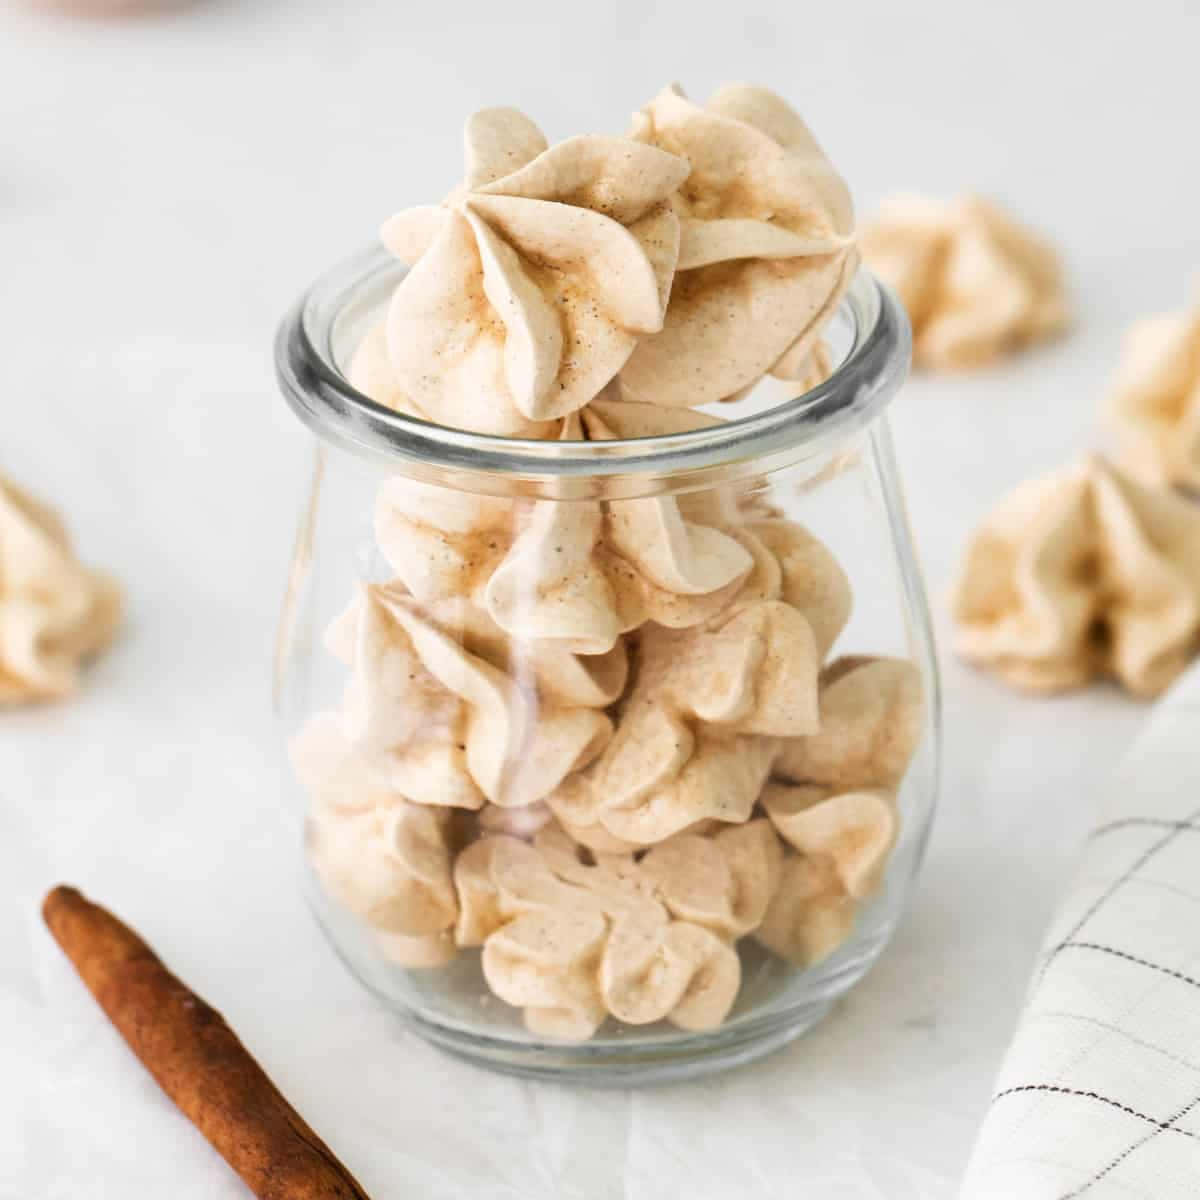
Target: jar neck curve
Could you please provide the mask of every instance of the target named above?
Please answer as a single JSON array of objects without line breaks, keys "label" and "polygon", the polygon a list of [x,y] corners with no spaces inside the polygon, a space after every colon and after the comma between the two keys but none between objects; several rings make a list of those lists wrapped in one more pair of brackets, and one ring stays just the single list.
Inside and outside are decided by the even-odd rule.
[{"label": "jar neck curve", "polygon": [[878,417],[905,379],[911,356],[911,335],[906,314],[894,294],[864,269],[859,270],[836,315],[850,326],[850,346],[827,381],[762,411],[690,432],[652,437],[589,442],[541,441],[479,434],[430,423],[380,406],[352,386],[339,366],[338,345],[352,314],[377,313],[404,271],[384,250],[374,249],[342,263],[316,281],[281,322],[275,344],[276,373],[284,395],[295,414],[324,442],[423,481],[478,493],[570,499],[625,498],[708,487],[760,475],[826,453]]}]

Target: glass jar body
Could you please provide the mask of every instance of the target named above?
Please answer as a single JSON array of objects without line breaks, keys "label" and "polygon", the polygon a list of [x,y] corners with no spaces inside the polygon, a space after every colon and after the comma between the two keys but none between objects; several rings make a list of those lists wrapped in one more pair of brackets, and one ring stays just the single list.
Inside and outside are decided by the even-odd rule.
[{"label": "glass jar body", "polygon": [[[602,1083],[654,1082],[747,1061],[807,1030],[869,969],[897,925],[923,852],[936,798],[939,759],[938,686],[928,615],[882,408],[833,434],[798,437],[769,455],[711,454],[703,470],[681,469],[675,445],[658,455],[638,407],[599,399],[585,417],[597,470],[549,471],[535,486],[501,464],[470,460],[435,477],[412,455],[364,454],[335,437],[319,439],[281,626],[276,686],[288,762],[286,790],[314,913],[350,970],[425,1036],[448,1050],[505,1071]],[[595,439],[639,448],[634,468],[604,464]]]}]

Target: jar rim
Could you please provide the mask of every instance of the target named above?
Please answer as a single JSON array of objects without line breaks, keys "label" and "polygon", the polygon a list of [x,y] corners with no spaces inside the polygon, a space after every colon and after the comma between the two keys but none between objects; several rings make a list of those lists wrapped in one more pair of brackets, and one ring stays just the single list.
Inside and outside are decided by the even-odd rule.
[{"label": "jar rim", "polygon": [[384,407],[353,387],[337,364],[333,346],[337,323],[357,295],[404,270],[383,247],[373,247],[335,265],[308,288],[280,324],[274,345],[277,381],[294,413],[322,440],[360,456],[390,461],[416,476],[485,492],[496,490],[481,481],[499,478],[558,495],[567,481],[639,476],[659,478],[689,476],[737,475],[739,463],[762,470],[763,460],[807,458],[869,423],[884,408],[908,374],[912,336],[906,314],[892,290],[861,267],[838,307],[853,329],[850,348],[828,379],[807,391],[764,410],[696,430],[667,435],[585,442],[515,438],[472,432],[437,424]]}]

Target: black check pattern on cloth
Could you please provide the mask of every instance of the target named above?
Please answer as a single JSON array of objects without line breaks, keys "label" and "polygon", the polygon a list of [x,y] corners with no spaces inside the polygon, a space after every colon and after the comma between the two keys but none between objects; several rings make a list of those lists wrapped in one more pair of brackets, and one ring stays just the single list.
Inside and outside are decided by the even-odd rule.
[{"label": "black check pattern on cloth", "polygon": [[964,1181],[961,1200],[1200,1200],[1200,836],[1200,697],[1200,669],[1159,710],[1114,779],[1108,809],[1087,840],[1083,860],[1037,966],[1018,1029],[1007,1056]]}]

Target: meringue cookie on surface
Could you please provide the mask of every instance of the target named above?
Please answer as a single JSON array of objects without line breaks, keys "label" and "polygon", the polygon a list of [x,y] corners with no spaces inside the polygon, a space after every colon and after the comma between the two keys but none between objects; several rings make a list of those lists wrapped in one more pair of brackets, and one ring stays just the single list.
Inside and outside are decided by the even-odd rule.
[{"label": "meringue cookie on surface", "polygon": [[735,85],[723,88],[703,107],[690,102],[676,86],[664,90],[635,117],[633,136],[687,160],[692,169],[672,199],[682,227],[677,271],[662,331],[643,337],[618,377],[628,398],[658,405],[697,407],[736,396],[771,370],[789,378],[809,379],[813,369],[809,355],[857,269],[853,211],[848,190],[801,119],[780,98],[763,89]]},{"label": "meringue cookie on surface", "polygon": [[1098,676],[1111,675],[1137,696],[1157,696],[1182,670],[1200,645],[1200,508],[1172,493],[1143,486],[1094,454],[1059,472],[1021,485],[995,508],[972,537],[953,602],[958,652],[1016,686],[1035,691],[1055,691],[1080,686]]},{"label": "meringue cookie on surface", "polygon": [[386,364],[373,345],[365,350],[361,378],[373,384],[378,402],[394,400],[443,425],[507,436],[553,437],[553,422],[584,407],[620,370],[640,336],[660,330],[679,250],[679,222],[667,200],[689,172],[685,160],[628,138],[593,135],[573,137],[550,148],[529,119],[509,108],[478,112],[467,124],[467,180],[440,205],[405,210],[384,223],[383,243],[412,267],[393,294],[386,320]]},{"label": "meringue cookie on surface", "polygon": [[1200,300],[1191,311],[1160,315],[1136,322],[1126,335],[1123,354],[1108,403],[1110,421],[1122,440],[1122,456],[1135,473],[1149,482],[1174,484],[1200,492]]},{"label": "meringue cookie on surface", "polygon": [[875,220],[863,229],[859,243],[867,266],[898,293],[909,314],[914,334],[914,361],[922,367],[949,368],[977,366],[1064,330],[1070,319],[1057,256],[1049,245],[1016,223],[989,201],[968,195],[946,203],[906,194],[886,200]]},{"label": "meringue cookie on surface", "polygon": [[85,567],[75,558],[66,529],[56,515],[13,484],[0,477],[0,705],[57,699],[71,694],[78,686],[81,663],[104,648],[111,641],[120,620],[121,594],[108,574]]}]

